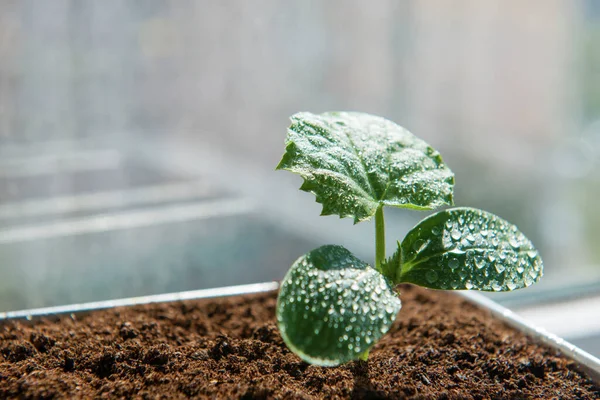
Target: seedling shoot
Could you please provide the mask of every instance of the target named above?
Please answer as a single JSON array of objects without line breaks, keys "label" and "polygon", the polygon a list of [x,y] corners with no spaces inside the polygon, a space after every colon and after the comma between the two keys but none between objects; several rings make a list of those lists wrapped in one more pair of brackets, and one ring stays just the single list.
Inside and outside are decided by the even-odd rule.
[{"label": "seedling shoot", "polygon": [[292,265],[281,285],[276,310],[279,329],[287,346],[303,360],[320,366],[335,366],[352,360],[367,359],[370,348],[389,330],[401,307],[400,297],[395,288],[399,283],[410,283],[433,289],[452,290],[509,291],[530,286],[541,278],[544,264],[532,243],[512,224],[490,213],[472,208],[449,208],[429,216],[414,226],[397,246],[392,256],[386,259],[384,206],[423,210],[430,210],[453,205],[454,174],[444,163],[439,153],[422,140],[393,122],[373,115],[351,112],[331,112],[318,115],[304,112],[292,116],[283,157],[277,168],[297,173],[304,179],[301,190],[313,193],[322,205],[322,215],[336,215],[353,218],[355,224],[375,218],[375,262],[372,266],[354,256],[349,250],[337,245],[324,245],[302,256]]}]

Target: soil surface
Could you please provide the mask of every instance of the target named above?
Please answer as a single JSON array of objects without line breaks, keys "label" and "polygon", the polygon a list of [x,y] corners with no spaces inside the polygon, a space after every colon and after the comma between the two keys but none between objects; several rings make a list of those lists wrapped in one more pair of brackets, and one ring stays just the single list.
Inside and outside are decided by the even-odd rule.
[{"label": "soil surface", "polygon": [[186,398],[191,397],[260,399],[265,398],[307,399],[312,398],[511,399],[600,399],[600,389],[575,369],[575,364],[508,327],[458,296],[406,286],[401,288],[403,307],[393,328],[372,350],[368,362],[355,362],[336,368],[310,366],[288,351],[279,335],[274,319],[276,293],[239,297],[131,307],[35,321],[0,323],[0,398]]}]

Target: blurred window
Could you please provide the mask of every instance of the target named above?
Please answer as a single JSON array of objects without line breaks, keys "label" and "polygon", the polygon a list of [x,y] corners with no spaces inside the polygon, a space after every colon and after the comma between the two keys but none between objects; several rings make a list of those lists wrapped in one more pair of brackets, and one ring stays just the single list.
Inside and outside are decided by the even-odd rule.
[{"label": "blurred window", "polygon": [[[529,290],[493,297],[515,308],[600,292],[600,177],[600,3],[592,0],[504,1],[500,0],[422,1],[262,1],[259,6],[247,1],[218,2],[183,0],[0,2],[0,310],[16,309],[279,279],[298,256],[320,243],[339,243],[372,260],[372,225],[319,217],[320,208],[311,196],[297,191],[299,178],[273,170],[282,152],[288,116],[298,111],[357,110],[387,116],[433,144],[456,173],[456,204],[487,209],[518,225],[539,248],[547,266],[544,281]],[[387,228],[391,244],[425,214],[402,210],[389,210]]]}]

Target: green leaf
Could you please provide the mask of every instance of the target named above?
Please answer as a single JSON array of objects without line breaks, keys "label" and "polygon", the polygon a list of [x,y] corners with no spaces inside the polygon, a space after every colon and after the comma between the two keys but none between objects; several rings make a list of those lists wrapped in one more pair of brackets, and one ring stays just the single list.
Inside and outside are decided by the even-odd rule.
[{"label": "green leaf", "polygon": [[342,246],[326,245],[312,251],[298,259],[291,268],[281,284],[277,305],[277,319],[281,334],[288,347],[302,359],[310,363],[323,366],[333,366],[361,358],[389,329],[401,307],[400,300],[386,279],[381,274],[353,255]]},{"label": "green leaf", "polygon": [[454,175],[443,162],[439,153],[399,125],[380,117],[357,112],[331,112],[318,115],[304,112],[292,116],[286,142],[286,151],[277,168],[291,171],[302,176],[305,180],[300,189],[316,195],[316,201],[323,205],[322,215],[336,214],[342,217],[353,217],[355,223],[370,219],[380,204],[384,205],[424,210],[452,204]]},{"label": "green leaf", "polygon": [[409,232],[399,247],[400,257],[396,256],[392,257],[391,262],[397,262],[397,282],[408,282],[435,289],[473,289],[487,291],[507,291],[527,287],[539,280],[543,273],[543,263],[532,243],[515,226],[492,214],[484,211],[470,208],[454,208],[437,213],[423,220]]}]

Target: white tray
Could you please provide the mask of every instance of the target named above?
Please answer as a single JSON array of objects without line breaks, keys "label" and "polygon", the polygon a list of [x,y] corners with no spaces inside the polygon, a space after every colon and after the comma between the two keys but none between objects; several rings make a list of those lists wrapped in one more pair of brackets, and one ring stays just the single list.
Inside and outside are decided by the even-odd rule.
[{"label": "white tray", "polygon": [[[140,297],[86,303],[9,312],[0,312],[0,325],[3,321],[21,319],[31,320],[37,317],[50,316],[60,314],[73,314],[117,307],[156,303],[221,297],[266,292],[276,290],[280,285],[276,282],[263,283],[216,288]],[[561,338],[529,323],[511,311],[477,292],[457,292],[462,296],[482,308],[490,311],[492,315],[502,320],[509,325],[531,337],[535,340],[555,349],[578,364],[581,370],[591,377],[595,383],[600,384],[600,360]]]}]

